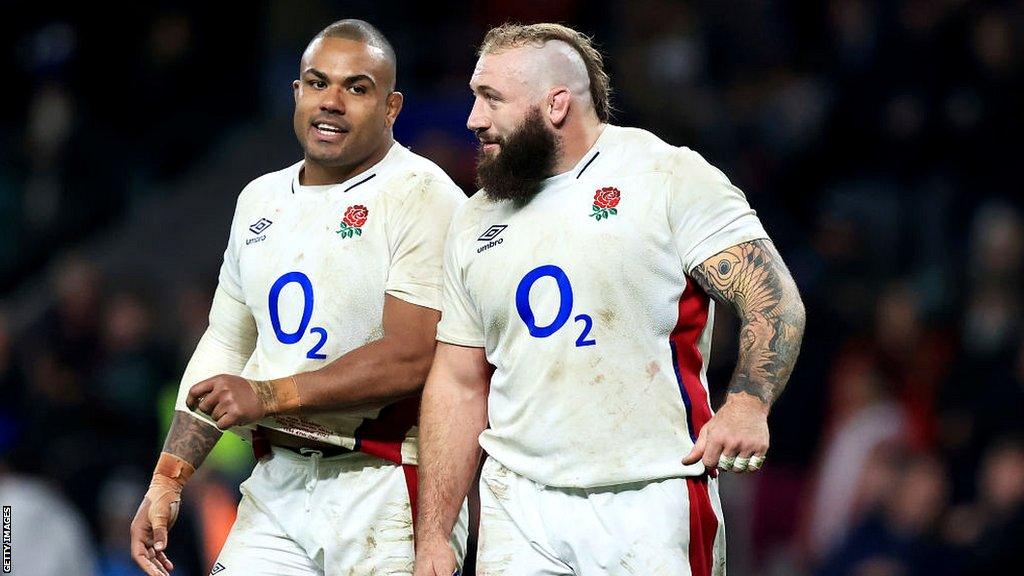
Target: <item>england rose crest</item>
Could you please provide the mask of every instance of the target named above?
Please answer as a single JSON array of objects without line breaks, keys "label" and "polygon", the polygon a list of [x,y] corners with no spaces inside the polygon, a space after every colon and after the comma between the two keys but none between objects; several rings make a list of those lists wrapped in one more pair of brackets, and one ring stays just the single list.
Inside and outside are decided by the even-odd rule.
[{"label": "england rose crest", "polygon": [[361,236],[362,232],[361,228],[367,220],[368,216],[368,209],[362,205],[355,205],[347,208],[339,229],[335,232],[343,238],[349,238],[353,236]]},{"label": "england rose crest", "polygon": [[616,207],[619,203],[621,195],[620,191],[613,187],[605,187],[595,191],[592,213],[588,215],[593,217],[598,221],[609,218],[612,215],[616,215],[618,211]]}]

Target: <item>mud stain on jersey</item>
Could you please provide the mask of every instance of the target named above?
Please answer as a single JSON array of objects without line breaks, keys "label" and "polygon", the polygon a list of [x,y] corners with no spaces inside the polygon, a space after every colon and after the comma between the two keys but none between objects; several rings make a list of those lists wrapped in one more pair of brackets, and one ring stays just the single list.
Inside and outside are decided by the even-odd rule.
[{"label": "mud stain on jersey", "polygon": [[656,376],[660,373],[661,369],[659,363],[655,361],[651,361],[646,367],[646,373],[648,380],[654,380]]},{"label": "mud stain on jersey", "polygon": [[548,374],[548,382],[556,382],[560,380],[564,372],[564,361],[558,359],[549,371]]},{"label": "mud stain on jersey", "polygon": [[609,308],[602,308],[598,313],[598,317],[601,323],[602,328],[603,328],[609,332],[613,331],[614,324],[617,318],[617,313],[613,310]]}]

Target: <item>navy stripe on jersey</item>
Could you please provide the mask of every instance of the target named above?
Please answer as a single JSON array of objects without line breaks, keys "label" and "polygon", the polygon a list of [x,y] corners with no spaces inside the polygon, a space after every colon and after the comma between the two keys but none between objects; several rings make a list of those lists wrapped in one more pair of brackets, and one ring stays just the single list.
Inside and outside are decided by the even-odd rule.
[{"label": "navy stripe on jersey", "polygon": [[599,155],[601,151],[597,151],[594,155],[583,167],[577,175],[576,179],[578,179],[582,174],[594,161]]},{"label": "navy stripe on jersey", "polygon": [[343,192],[347,192],[358,186],[367,182],[375,177],[377,173],[373,173],[361,181],[357,182],[346,188]]}]

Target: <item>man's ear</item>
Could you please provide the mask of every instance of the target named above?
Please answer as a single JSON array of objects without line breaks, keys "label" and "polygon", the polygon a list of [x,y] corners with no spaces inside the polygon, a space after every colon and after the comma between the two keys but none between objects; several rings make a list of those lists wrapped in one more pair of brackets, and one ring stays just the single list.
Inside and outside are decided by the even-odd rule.
[{"label": "man's ear", "polygon": [[402,108],[404,101],[404,97],[402,93],[397,91],[393,91],[387,96],[386,103],[386,114],[388,125],[389,127],[393,126]]},{"label": "man's ear", "polygon": [[564,86],[555,87],[550,90],[546,99],[548,117],[551,123],[556,126],[560,126],[564,123],[568,116],[573,94]]}]

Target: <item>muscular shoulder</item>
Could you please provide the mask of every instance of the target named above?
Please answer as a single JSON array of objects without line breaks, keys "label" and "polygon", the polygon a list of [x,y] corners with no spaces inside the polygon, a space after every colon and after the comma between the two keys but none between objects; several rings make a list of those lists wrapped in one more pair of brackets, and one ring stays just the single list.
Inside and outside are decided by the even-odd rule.
[{"label": "muscular shoulder", "polygon": [[444,171],[432,161],[401,147],[395,154],[394,163],[383,176],[382,189],[386,196],[400,203],[411,202],[417,204],[431,205],[439,203],[457,205],[465,201],[465,194]]},{"label": "muscular shoulder", "polygon": [[634,173],[663,173],[682,180],[704,180],[725,178],[722,173],[705,160],[703,156],[689,147],[670,144],[651,132],[638,128],[609,126],[610,134],[608,152],[616,158],[621,166],[629,167]]}]

